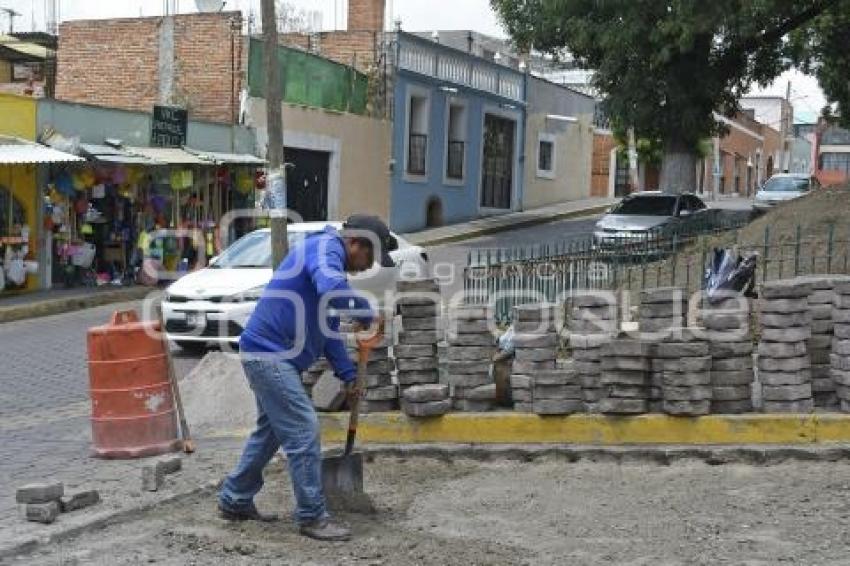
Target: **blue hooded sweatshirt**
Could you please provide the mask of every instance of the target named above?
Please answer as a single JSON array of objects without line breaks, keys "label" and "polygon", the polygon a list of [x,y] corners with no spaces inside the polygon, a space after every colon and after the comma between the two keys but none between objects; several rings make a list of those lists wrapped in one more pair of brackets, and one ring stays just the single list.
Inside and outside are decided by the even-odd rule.
[{"label": "blue hooded sweatshirt", "polygon": [[[328,226],[322,231],[309,235],[290,249],[289,253],[277,269],[256,306],[240,339],[241,352],[263,354],[280,354],[300,371],[305,371],[322,353],[328,359],[339,379],[349,382],[356,378],[356,369],[340,336],[327,336],[336,333],[339,327],[339,319],[333,311],[355,311],[355,319],[366,325],[372,322],[374,314],[367,300],[350,288],[345,270],[346,256],[344,241],[333,227]],[[323,318],[325,324],[332,332],[323,331]],[[326,305],[322,305],[322,297],[326,297]]]}]

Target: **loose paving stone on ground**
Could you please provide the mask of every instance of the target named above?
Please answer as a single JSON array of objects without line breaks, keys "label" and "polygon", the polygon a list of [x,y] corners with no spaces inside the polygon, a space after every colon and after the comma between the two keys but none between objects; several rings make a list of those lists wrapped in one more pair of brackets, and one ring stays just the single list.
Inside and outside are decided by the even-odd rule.
[{"label": "loose paving stone on ground", "polygon": [[760,311],[762,324],[760,335],[758,367],[758,379],[761,386],[762,411],[767,412],[798,412],[802,409],[813,410],[814,404],[812,389],[811,361],[809,355],[808,342],[811,338],[811,318],[808,298],[813,289],[812,283],[799,278],[771,281],[764,284],[761,291]]}]

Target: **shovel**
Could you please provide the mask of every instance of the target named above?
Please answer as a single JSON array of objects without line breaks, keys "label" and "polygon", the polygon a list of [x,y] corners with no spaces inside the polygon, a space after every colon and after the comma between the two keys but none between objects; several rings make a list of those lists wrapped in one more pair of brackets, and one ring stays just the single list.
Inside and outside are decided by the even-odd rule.
[{"label": "shovel", "polygon": [[371,350],[377,346],[383,339],[382,329],[365,338],[357,336],[358,356],[357,376],[354,385],[355,395],[349,396],[350,415],[345,447],[341,454],[337,451],[325,454],[322,464],[322,479],[324,492],[332,507],[367,513],[374,512],[374,507],[363,487],[363,461],[362,454],[353,452],[358,422],[361,393],[366,379],[367,366]]}]

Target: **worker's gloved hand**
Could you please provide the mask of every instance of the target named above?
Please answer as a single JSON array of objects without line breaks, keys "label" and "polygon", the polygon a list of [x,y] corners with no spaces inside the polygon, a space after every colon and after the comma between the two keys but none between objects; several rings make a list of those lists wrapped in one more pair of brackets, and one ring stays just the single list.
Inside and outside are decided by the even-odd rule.
[{"label": "worker's gloved hand", "polygon": [[356,380],[345,383],[346,394],[349,399],[353,399],[361,397],[363,392],[361,387],[359,387]]}]

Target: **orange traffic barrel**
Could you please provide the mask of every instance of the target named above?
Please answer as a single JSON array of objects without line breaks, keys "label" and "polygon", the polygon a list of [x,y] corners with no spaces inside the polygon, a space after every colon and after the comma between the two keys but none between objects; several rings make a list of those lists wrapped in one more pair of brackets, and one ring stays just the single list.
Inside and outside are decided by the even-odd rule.
[{"label": "orange traffic barrel", "polygon": [[103,458],[134,458],[154,455],[176,450],[181,446],[171,383],[165,342],[161,336],[159,322],[140,322],[135,311],[116,311],[107,325],[90,328],[87,335],[90,387],[92,406],[91,424],[94,455]]}]

